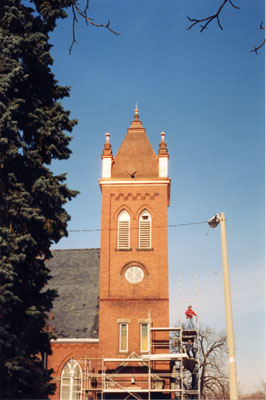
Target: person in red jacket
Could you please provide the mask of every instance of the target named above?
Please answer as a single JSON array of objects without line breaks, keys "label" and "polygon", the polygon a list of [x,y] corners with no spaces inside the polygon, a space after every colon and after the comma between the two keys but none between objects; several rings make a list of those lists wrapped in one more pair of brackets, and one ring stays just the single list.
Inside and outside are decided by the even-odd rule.
[{"label": "person in red jacket", "polygon": [[194,329],[193,316],[197,317],[197,314],[192,310],[192,306],[190,305],[185,312],[186,317],[187,321],[187,329]]}]

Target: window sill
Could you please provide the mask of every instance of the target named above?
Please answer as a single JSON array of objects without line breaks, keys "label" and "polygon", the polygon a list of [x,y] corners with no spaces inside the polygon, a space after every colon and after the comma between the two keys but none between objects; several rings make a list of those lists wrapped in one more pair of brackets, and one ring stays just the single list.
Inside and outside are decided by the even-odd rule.
[{"label": "window sill", "polygon": [[135,249],[138,251],[152,251],[155,249],[151,248],[146,248],[148,249],[140,248]]},{"label": "window sill", "polygon": [[132,248],[115,248],[115,251],[132,251]]}]

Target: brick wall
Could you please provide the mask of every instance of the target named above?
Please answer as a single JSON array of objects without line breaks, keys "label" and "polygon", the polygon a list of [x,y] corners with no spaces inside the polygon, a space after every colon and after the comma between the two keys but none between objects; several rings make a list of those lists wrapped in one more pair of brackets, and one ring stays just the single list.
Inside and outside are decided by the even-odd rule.
[{"label": "brick wall", "polygon": [[[139,353],[140,347],[140,320],[148,319],[149,312],[153,326],[168,326],[169,322],[168,279],[168,220],[167,216],[168,202],[168,185],[156,183],[145,187],[140,185],[116,186],[102,186],[102,222],[101,245],[100,284],[100,324],[99,328],[100,348],[100,353],[108,357],[117,357],[119,353],[119,319],[129,320],[128,326],[129,330],[128,334],[129,342],[128,353],[134,352]],[[152,217],[152,250],[138,250],[139,216],[144,209],[148,210]],[[123,209],[127,210],[131,217],[130,242],[130,250],[117,250],[117,219],[119,214]],[[131,284],[125,278],[124,273],[129,262],[141,266],[144,272],[144,279],[139,284]]]},{"label": "brick wall", "polygon": [[[85,358],[89,359],[92,363],[90,366],[91,369],[97,370],[98,363],[96,359],[98,358],[98,350],[99,348],[98,343],[60,343],[52,342],[51,346],[52,348],[52,356],[49,356],[47,365],[48,369],[52,368],[54,370],[53,377],[53,383],[56,383],[56,391],[54,395],[49,398],[57,400],[60,398],[60,384],[61,374],[65,364],[73,357],[80,365],[84,375],[85,367]],[[95,359],[95,361],[92,360]]]}]

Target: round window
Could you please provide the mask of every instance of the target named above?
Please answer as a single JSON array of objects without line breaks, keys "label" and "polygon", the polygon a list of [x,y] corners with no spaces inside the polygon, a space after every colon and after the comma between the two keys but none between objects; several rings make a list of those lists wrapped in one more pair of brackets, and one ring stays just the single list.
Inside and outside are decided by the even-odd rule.
[{"label": "round window", "polygon": [[144,273],[142,269],[138,266],[131,266],[126,270],[125,275],[125,277],[129,283],[134,284],[141,282],[144,277]]}]

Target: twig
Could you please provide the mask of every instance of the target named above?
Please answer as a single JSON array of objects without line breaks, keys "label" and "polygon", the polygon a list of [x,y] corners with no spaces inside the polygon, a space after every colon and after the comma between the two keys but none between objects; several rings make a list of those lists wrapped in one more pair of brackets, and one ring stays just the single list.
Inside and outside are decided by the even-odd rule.
[{"label": "twig", "polygon": [[188,30],[189,30],[196,25],[200,23],[205,22],[202,26],[202,24],[200,24],[201,30],[200,28],[200,32],[203,32],[212,21],[216,19],[218,25],[221,30],[223,30],[223,28],[220,22],[220,17],[219,17],[222,10],[226,4],[227,3],[228,3],[233,7],[237,9],[241,9],[232,2],[232,0],[224,0],[220,6],[216,13],[208,17],[200,19],[190,18],[188,15],[187,17],[191,24],[187,29]]},{"label": "twig", "polygon": [[71,45],[69,49],[69,53],[70,55],[74,44],[78,42],[76,41],[75,32],[76,24],[78,21],[77,14],[81,16],[85,21],[87,25],[90,25],[99,28],[104,28],[108,30],[115,35],[120,35],[119,33],[113,30],[110,26],[110,21],[108,20],[106,24],[99,24],[95,23],[93,18],[89,17],[87,13],[89,9],[89,1],[91,0],[86,0],[86,4],[83,10],[78,6],[77,0],[73,0],[72,9],[73,18],[72,27],[72,41]]},{"label": "twig", "polygon": [[[264,39],[260,45],[259,46],[255,46],[254,44],[254,49],[250,50],[250,52],[255,52],[256,55],[258,51],[258,50],[264,46],[266,41],[265,37]],[[260,27],[261,30],[265,30],[265,27],[263,26],[263,22],[261,22]]]},{"label": "twig", "polygon": [[75,43],[77,43],[75,36],[75,24],[78,22],[75,11],[74,4],[72,4],[72,12],[73,16],[72,25],[72,41],[71,45],[69,49],[69,54],[71,54],[72,48]]}]

